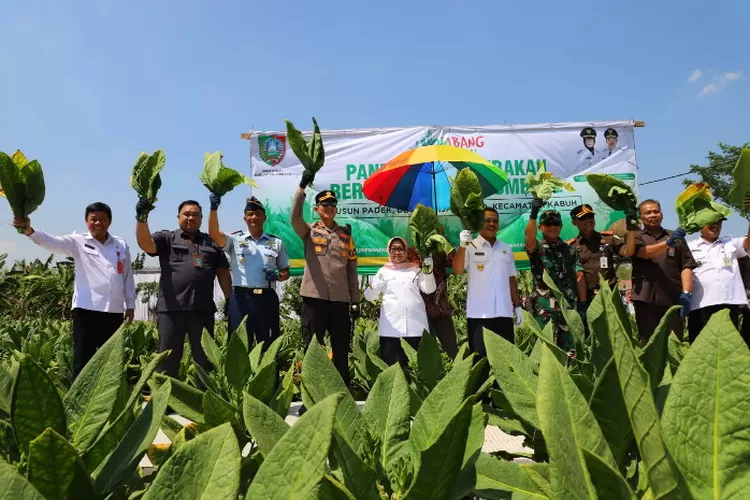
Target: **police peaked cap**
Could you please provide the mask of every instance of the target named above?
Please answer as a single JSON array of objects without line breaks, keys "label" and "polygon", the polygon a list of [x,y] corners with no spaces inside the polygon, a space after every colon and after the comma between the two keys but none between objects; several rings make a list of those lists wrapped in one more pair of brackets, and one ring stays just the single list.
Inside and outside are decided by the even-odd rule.
[{"label": "police peaked cap", "polygon": [[316,206],[317,205],[323,202],[329,202],[337,204],[338,200],[333,192],[329,190],[319,192],[316,196],[315,199]]},{"label": "police peaked cap", "polygon": [[613,128],[609,128],[605,130],[604,135],[605,138],[614,137],[616,138],[619,137],[618,132]]},{"label": "police peaked cap", "polygon": [[580,132],[580,136],[583,138],[595,138],[597,134],[595,130],[591,127],[586,127]]},{"label": "police peaked cap", "polygon": [[596,215],[592,208],[590,204],[583,204],[577,206],[569,212],[572,219],[581,219],[588,215]]},{"label": "police peaked cap", "polygon": [[262,210],[265,214],[265,208],[261,202],[255,197],[250,198],[246,199],[246,205],[243,211]]}]

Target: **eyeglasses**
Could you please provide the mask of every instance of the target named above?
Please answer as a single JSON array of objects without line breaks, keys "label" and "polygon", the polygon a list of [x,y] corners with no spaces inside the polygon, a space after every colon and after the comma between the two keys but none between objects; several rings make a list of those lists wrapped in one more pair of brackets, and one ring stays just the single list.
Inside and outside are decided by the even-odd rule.
[{"label": "eyeglasses", "polygon": [[337,207],[337,205],[336,203],[328,202],[321,202],[319,205],[319,206],[324,207]]},{"label": "eyeglasses", "polygon": [[405,248],[399,247],[393,247],[388,250],[392,253],[402,253],[406,251]]},{"label": "eyeglasses", "polygon": [[496,218],[485,218],[484,221],[485,223],[489,224],[496,223],[494,224],[498,223],[498,219]]}]

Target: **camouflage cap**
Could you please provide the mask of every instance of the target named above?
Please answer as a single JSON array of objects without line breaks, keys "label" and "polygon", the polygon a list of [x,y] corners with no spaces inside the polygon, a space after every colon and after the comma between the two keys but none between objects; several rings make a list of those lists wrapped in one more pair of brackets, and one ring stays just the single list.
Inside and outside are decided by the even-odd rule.
[{"label": "camouflage cap", "polygon": [[539,220],[539,225],[562,225],[562,219],[560,213],[556,210],[547,210],[540,215]]}]

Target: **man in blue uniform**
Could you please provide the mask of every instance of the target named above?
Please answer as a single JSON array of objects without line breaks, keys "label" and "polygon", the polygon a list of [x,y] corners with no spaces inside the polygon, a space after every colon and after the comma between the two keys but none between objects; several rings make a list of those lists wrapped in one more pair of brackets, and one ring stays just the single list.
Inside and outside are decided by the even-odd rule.
[{"label": "man in blue uniform", "polygon": [[211,209],[209,217],[208,232],[213,241],[229,255],[233,289],[228,305],[228,330],[230,334],[240,326],[243,317],[247,316],[246,325],[249,341],[263,342],[266,349],[274,339],[280,337],[280,322],[279,299],[274,287],[275,281],[286,281],[289,277],[289,260],[285,246],[279,237],[264,232],[266,217],[265,209],[261,202],[254,197],[247,200],[244,210],[244,219],[248,230],[238,231],[228,235],[220,230],[217,211],[221,198],[211,193]]}]

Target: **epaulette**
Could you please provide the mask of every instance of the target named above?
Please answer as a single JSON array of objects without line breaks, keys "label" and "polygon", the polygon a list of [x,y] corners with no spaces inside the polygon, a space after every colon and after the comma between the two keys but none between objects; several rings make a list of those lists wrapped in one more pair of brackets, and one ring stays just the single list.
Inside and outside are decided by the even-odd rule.
[{"label": "epaulette", "polygon": [[233,232],[232,232],[229,234],[234,235],[239,234],[243,232],[242,230],[238,230]]},{"label": "epaulette", "polygon": [[605,230],[607,231],[600,231],[600,235],[609,236],[614,236],[614,232],[610,230]]},{"label": "epaulette", "polygon": [[570,245],[574,244],[577,238],[572,238],[566,241],[567,244]]},{"label": "epaulette", "polygon": [[280,240],[281,238],[278,236],[274,234],[268,233],[266,233],[268,237],[278,239]]}]

